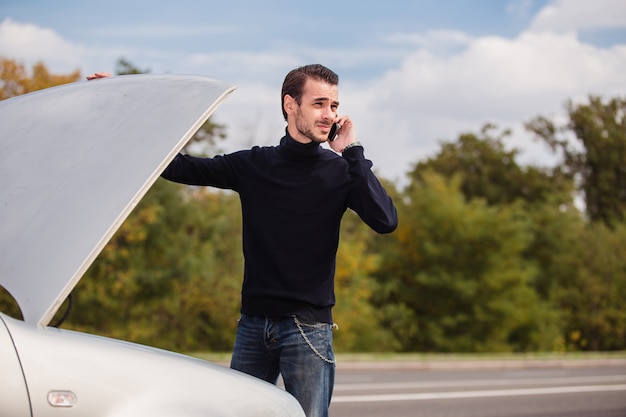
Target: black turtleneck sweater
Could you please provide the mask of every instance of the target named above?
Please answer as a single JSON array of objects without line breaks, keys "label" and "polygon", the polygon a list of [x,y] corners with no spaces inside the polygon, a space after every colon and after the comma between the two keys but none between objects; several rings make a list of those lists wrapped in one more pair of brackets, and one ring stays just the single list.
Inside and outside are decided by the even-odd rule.
[{"label": "black turtleneck sweater", "polygon": [[241,310],[243,314],[284,317],[297,315],[332,324],[331,310],[335,303],[334,277],[341,218],[348,207],[353,210],[377,233],[390,233],[397,227],[397,213],[392,201],[371,170],[372,162],[364,158],[363,147],[355,146],[348,149],[341,156],[315,143],[301,144],[287,135],[280,140],[280,146],[258,147],[212,158],[200,158],[179,154],[161,175],[168,180],[191,185],[202,185],[234,190],[240,194],[243,217],[243,248],[245,263]]}]

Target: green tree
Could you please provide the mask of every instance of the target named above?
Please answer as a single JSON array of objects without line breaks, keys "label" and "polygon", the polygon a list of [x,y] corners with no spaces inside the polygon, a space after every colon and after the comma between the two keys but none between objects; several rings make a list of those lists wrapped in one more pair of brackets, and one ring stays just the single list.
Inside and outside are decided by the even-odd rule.
[{"label": "green tree", "polygon": [[504,131],[494,135],[495,126],[485,125],[479,135],[468,133],[461,135],[456,143],[443,143],[440,153],[417,165],[411,174],[413,187],[420,187],[424,173],[432,170],[449,179],[457,176],[460,183],[460,189],[467,200],[479,199],[494,207],[504,208],[516,203],[527,219],[526,231],[531,238],[523,253],[524,258],[531,267],[532,273],[528,281],[535,292],[536,300],[531,313],[537,316],[511,335],[517,350],[535,349],[550,350],[558,348],[562,339],[563,325],[559,310],[552,296],[554,290],[564,283],[556,260],[563,250],[571,250],[571,231],[578,227],[581,220],[573,199],[574,186],[570,176],[559,166],[549,169],[518,165],[516,161],[518,151],[505,149],[504,140],[510,132]]},{"label": "green tree", "polygon": [[548,144],[556,152],[563,154],[563,165],[567,168],[569,175],[577,179],[579,190],[583,193],[587,215],[591,221],[601,221],[611,227],[625,220],[626,196],[626,99],[614,98],[604,102],[599,96],[589,96],[589,104],[574,104],[570,101],[567,105],[569,120],[567,124],[558,126],[546,117],[538,117],[527,124],[527,128]]},{"label": "green tree", "polygon": [[13,60],[0,57],[0,100],[9,98],[39,90],[76,81],[80,78],[80,72],[77,70],[69,74],[52,74],[44,64],[40,62],[33,65],[30,75],[23,64]]},{"label": "green tree", "polygon": [[146,74],[151,72],[150,68],[141,69],[134,65],[131,61],[124,57],[120,57],[116,63],[115,68],[115,73],[118,75]]},{"label": "green tree", "polygon": [[116,234],[87,272],[75,290],[75,310],[82,314],[71,314],[68,327],[176,350],[210,349],[225,350],[232,346],[238,311],[243,262],[237,238],[240,234],[239,202],[234,194],[209,192],[200,188],[185,188],[163,180],[159,180]]},{"label": "green tree", "polygon": [[524,258],[533,266],[533,273],[529,282],[535,292],[536,300],[533,313],[537,317],[526,327],[520,328],[517,333],[528,342],[521,350],[550,351],[563,350],[567,331],[567,311],[563,309],[559,297],[559,292],[570,285],[572,278],[576,271],[572,263],[572,254],[577,253],[584,244],[580,239],[580,229],[585,226],[581,213],[570,205],[555,205],[548,202],[525,207],[525,212],[528,217],[528,233],[532,235],[531,242],[523,253]]},{"label": "green tree", "polygon": [[372,242],[381,237],[370,230],[355,213],[348,211],[343,217],[341,229],[341,240],[337,255],[337,265],[335,277],[336,306],[333,310],[333,317],[339,328],[333,336],[336,351],[370,352],[375,351],[392,351],[398,347],[391,333],[384,328],[381,322],[379,314],[372,301],[378,287],[372,275],[380,268],[381,258],[380,254],[369,249]]},{"label": "green tree", "polygon": [[548,201],[558,205],[571,202],[573,188],[570,180],[558,169],[541,169],[530,166],[523,167],[517,164],[516,160],[519,150],[507,150],[503,140],[511,133],[507,130],[494,134],[496,127],[487,123],[478,134],[468,133],[461,134],[456,142],[443,142],[440,151],[433,157],[416,165],[409,176],[419,184],[423,172],[434,171],[449,179],[462,172],[461,190],[467,199],[482,198],[490,205],[509,204],[519,199],[531,204]]},{"label": "green tree", "polygon": [[555,260],[558,264],[559,284],[553,292],[553,299],[559,307],[563,323],[562,343],[561,350],[622,350],[626,348],[626,280],[626,224],[620,223],[611,229],[600,221],[589,225],[581,224],[571,235],[577,239],[578,245],[570,245],[571,252],[562,251]]},{"label": "green tree", "polygon": [[399,206],[400,226],[393,236],[396,241],[385,255],[382,271],[393,271],[393,276],[381,281],[380,306],[386,324],[392,331],[404,350],[437,351],[508,351],[518,349],[519,341],[513,340],[518,334],[519,329],[529,325],[536,299],[529,282],[533,271],[522,255],[532,238],[527,231],[527,219],[517,205],[502,207],[490,207],[482,200],[475,199],[467,201],[460,190],[462,180],[458,175],[449,181],[435,173],[422,172],[420,184],[414,185]]}]

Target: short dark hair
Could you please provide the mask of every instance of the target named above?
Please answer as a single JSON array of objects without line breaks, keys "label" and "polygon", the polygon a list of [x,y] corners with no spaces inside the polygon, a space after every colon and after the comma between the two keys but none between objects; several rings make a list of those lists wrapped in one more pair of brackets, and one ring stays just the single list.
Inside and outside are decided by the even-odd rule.
[{"label": "short dark hair", "polygon": [[292,70],[287,74],[283,83],[281,94],[281,107],[285,121],[287,118],[287,114],[284,108],[284,99],[287,94],[294,98],[299,106],[301,103],[301,99],[305,83],[308,78],[311,78],[326,82],[331,85],[338,85],[339,78],[338,75],[331,70],[320,64],[310,64]]}]

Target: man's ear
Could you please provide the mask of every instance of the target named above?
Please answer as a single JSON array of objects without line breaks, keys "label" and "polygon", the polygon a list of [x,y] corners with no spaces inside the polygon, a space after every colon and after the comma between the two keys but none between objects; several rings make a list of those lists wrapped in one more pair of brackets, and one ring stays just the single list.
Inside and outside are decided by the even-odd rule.
[{"label": "man's ear", "polygon": [[295,113],[297,104],[295,99],[291,96],[287,94],[284,96],[283,107],[284,109],[287,114],[293,114]]}]

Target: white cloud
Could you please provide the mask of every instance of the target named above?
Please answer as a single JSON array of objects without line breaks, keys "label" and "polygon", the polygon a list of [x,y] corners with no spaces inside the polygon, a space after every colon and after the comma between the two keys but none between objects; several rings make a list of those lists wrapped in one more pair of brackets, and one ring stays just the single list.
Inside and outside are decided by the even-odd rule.
[{"label": "white cloud", "polygon": [[554,159],[547,155],[544,147],[531,141],[530,135],[523,132],[522,124],[539,115],[556,116],[564,110],[563,104],[569,99],[580,100],[591,94],[611,97],[626,94],[626,44],[605,49],[582,43],[571,33],[540,33],[526,32],[513,39],[498,37],[484,37],[473,40],[463,51],[453,55],[439,54],[430,49],[421,48],[407,56],[400,68],[390,71],[377,81],[355,87],[348,95],[357,99],[351,108],[360,122],[359,130],[367,134],[367,142],[384,172],[395,178],[414,163],[438,150],[437,140],[454,141],[462,131],[478,132],[483,123],[494,122],[502,128],[513,128],[516,134],[510,139],[512,144],[525,150],[524,161],[535,163],[550,163]]},{"label": "white cloud", "polygon": [[52,30],[44,28],[31,24],[17,23],[8,18],[0,23],[0,48],[1,54],[5,57],[18,60],[30,66],[39,61],[44,62],[48,68],[53,68],[63,67],[65,71],[68,62],[80,62],[80,57],[85,53],[82,47],[68,42]]},{"label": "white cloud", "polygon": [[220,107],[215,116],[215,122],[226,125],[229,139],[226,143],[220,144],[227,151],[233,151],[254,145],[266,145],[275,143],[277,138],[283,135],[286,124],[283,120],[280,102],[280,86],[255,83],[245,83],[238,86],[237,90]]},{"label": "white cloud", "polygon": [[68,73],[77,69],[87,73],[97,71],[112,71],[112,65],[120,56],[128,56],[129,49],[124,47],[117,47],[91,48],[79,43],[74,43],[65,39],[53,30],[40,27],[34,24],[15,22],[11,18],[7,18],[0,23],[0,55],[24,64],[29,70],[36,62],[43,62],[50,71],[58,73]]},{"label": "white cloud", "polygon": [[587,29],[595,29],[621,27],[626,26],[626,2],[623,0],[595,0],[591,1],[583,0],[554,0],[540,11],[531,24],[530,30],[535,31],[556,31],[560,32],[577,31]]}]

